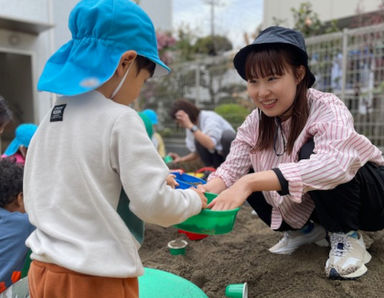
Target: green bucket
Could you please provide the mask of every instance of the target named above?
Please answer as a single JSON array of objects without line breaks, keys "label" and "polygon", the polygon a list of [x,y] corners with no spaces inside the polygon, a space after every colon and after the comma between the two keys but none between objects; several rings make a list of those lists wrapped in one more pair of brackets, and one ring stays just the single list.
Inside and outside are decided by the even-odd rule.
[{"label": "green bucket", "polygon": [[[211,235],[220,234],[224,234],[232,231],[235,221],[238,212],[240,208],[235,208],[235,209],[220,211],[215,211],[208,209],[204,209],[198,214],[189,218],[183,222],[174,226],[185,231],[201,234]],[[217,197],[217,194],[206,192],[205,195],[209,203],[215,198]]]}]

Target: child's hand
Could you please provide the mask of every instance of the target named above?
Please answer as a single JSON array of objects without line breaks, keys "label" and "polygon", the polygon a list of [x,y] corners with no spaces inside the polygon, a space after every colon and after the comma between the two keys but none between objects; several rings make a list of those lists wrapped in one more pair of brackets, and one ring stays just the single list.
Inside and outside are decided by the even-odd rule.
[{"label": "child's hand", "polygon": [[202,204],[202,209],[208,208],[207,207],[207,199],[204,194],[204,192],[196,188],[192,187],[190,189],[194,190],[200,197]]},{"label": "child's hand", "polygon": [[172,186],[170,187],[174,188],[180,184],[175,180],[175,177],[177,177],[173,174],[169,174],[166,179],[166,181],[167,185]]},{"label": "child's hand", "polygon": [[167,154],[172,158],[172,163],[176,163],[180,162],[181,158],[177,153],[176,153],[171,152]]}]

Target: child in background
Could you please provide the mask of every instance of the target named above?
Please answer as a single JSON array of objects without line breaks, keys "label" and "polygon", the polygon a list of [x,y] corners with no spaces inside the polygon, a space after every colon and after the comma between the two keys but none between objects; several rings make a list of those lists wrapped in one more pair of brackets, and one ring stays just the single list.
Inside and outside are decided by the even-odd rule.
[{"label": "child in background", "polygon": [[11,157],[15,158],[16,162],[20,163],[20,164],[24,165],[27,153],[28,147],[33,136],[37,128],[37,125],[29,123],[25,123],[18,126],[15,131],[15,137],[6,149],[2,157]]},{"label": "child in background", "polygon": [[152,22],[143,10],[131,0],[82,0],[74,7],[69,18],[69,25],[73,38],[49,59],[39,80],[38,89],[64,95],[58,98],[50,113],[43,118],[29,148],[26,162],[24,184],[25,204],[31,223],[37,227],[25,243],[32,249],[32,262],[28,275],[31,297],[46,298],[57,297],[76,298],[96,297],[100,298],[139,297],[138,278],[144,271],[138,252],[140,245],[116,211],[122,188],[129,199],[130,210],[141,220],[164,226],[170,226],[200,212],[206,205],[206,200],[202,192],[192,189],[182,190],[174,189],[166,184],[169,171],[148,137],[142,121],[136,111],[129,107],[138,96],[144,82],[153,75],[168,73],[169,69],[158,57],[156,36]]},{"label": "child in background", "polygon": [[23,196],[23,168],[13,160],[9,159],[0,159],[0,293],[20,279],[22,270],[25,262],[28,250],[24,242],[34,229],[30,223],[24,209]]},{"label": "child in background", "polygon": [[[153,137],[156,132],[154,134],[154,125],[151,123],[153,123],[148,115],[149,114],[144,112],[146,111],[144,111],[138,112],[139,115],[143,121],[148,136],[153,142]],[[166,183],[173,188],[174,188],[179,185],[177,181],[175,179],[176,176],[172,173],[168,175],[168,176],[166,179]],[[159,134],[160,138],[162,137]]]},{"label": "child in background", "polygon": [[143,112],[138,112],[138,113],[144,124],[147,134],[150,139],[152,139],[153,133],[153,126],[151,121],[149,117]]},{"label": "child in background", "polygon": [[[247,199],[262,220],[274,230],[285,232],[282,240],[269,249],[274,254],[290,254],[301,245],[323,240],[329,231],[331,247],[325,266],[326,276],[332,279],[350,279],[359,277],[367,271],[366,264],[372,259],[358,230],[377,231],[384,228],[384,162],[381,151],[364,136],[355,132],[352,116],[343,102],[333,94],[311,89],[315,79],[308,66],[308,58],[303,37],[299,32],[281,27],[273,26],[262,31],[252,44],[241,49],[234,58],[234,65],[240,76],[247,81],[248,93],[257,107],[247,118],[238,131],[226,161],[210,176],[207,184],[199,187],[204,190],[221,194],[209,205],[215,210],[223,210],[238,207]],[[251,165],[256,173],[248,173]]]},{"label": "child in background", "polygon": [[141,112],[143,113],[149,118],[152,123],[153,129],[153,134],[151,138],[152,141],[155,147],[162,158],[164,158],[166,154],[165,149],[165,147],[163,139],[159,133],[157,132],[158,118],[158,117],[155,111],[151,109],[145,109],[145,110]]}]

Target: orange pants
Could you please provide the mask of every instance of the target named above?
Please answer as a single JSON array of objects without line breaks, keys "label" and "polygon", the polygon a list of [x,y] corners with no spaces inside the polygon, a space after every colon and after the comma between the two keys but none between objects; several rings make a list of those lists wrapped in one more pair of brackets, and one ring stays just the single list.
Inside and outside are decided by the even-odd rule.
[{"label": "orange pants", "polygon": [[53,264],[45,263],[33,260],[28,274],[29,288],[31,298],[96,298],[138,298],[138,278],[119,278],[103,277],[87,275],[75,272]]}]

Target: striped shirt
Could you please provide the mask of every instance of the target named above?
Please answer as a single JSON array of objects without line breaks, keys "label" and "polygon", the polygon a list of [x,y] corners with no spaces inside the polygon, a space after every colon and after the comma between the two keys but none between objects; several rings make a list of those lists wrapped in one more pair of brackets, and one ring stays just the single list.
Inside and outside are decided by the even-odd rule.
[{"label": "striped shirt", "polygon": [[[285,153],[280,156],[276,155],[273,148],[261,151],[252,150],[256,145],[258,137],[259,114],[257,109],[252,112],[238,130],[236,138],[232,143],[230,152],[225,161],[209,178],[220,177],[228,187],[242,176],[248,173],[251,165],[256,172],[279,168],[289,185],[289,195],[280,196],[277,191],[262,191],[266,201],[272,206],[271,229],[278,229],[283,220],[294,228],[300,228],[306,223],[314,209],[315,205],[307,192],[313,190],[327,190],[349,181],[355,176],[357,172],[366,162],[370,161],[379,165],[384,165],[384,161],[381,151],[376,147],[364,136],[354,130],[353,117],[343,102],[333,94],[321,92],[314,89],[309,89],[307,94],[310,112],[309,117],[305,126],[295,142],[292,154]],[[298,153],[301,148],[311,137],[315,141],[314,153],[307,159],[298,161]],[[288,136],[290,132],[290,118],[282,123],[283,135]],[[278,153],[283,146],[281,136],[276,143]]]}]

